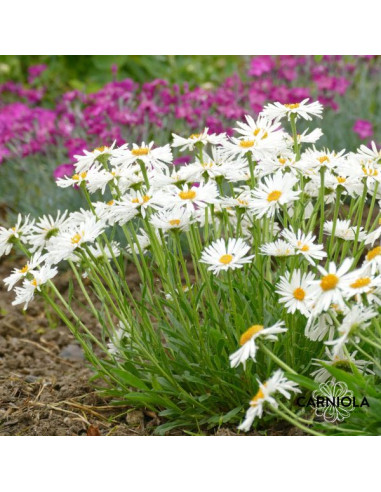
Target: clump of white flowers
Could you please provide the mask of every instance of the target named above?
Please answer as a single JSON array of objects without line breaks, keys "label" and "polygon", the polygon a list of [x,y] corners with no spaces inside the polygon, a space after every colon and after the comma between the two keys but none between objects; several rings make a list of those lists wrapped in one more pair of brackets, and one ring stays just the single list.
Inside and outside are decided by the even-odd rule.
[{"label": "clump of white flowers", "polygon": [[[297,134],[296,122],[322,116],[322,104],[306,101],[267,105],[256,121],[247,115],[244,122],[237,122],[236,136],[211,134],[207,128],[188,136],[173,135],[173,143],[158,147],[154,142],[104,146],[76,157],[75,173],[57,181],[58,187],[77,187],[88,207],[70,213],[66,211],[34,219],[19,216],[14,227],[0,227],[0,256],[8,255],[15,245],[27,256],[24,267],[14,269],[4,281],[8,289],[15,292],[14,304],[22,304],[25,310],[36,295],[43,296],[86,349],[87,355],[108,383],[114,396],[134,404],[164,410],[163,416],[180,425],[213,425],[242,417],[247,394],[259,387],[239,428],[248,432],[256,418],[261,419],[265,408],[309,432],[297,414],[283,412],[276,401],[280,393],[288,400],[301,389],[291,378],[298,376],[324,382],[334,377],[328,369],[338,367],[376,377],[371,365],[379,363],[371,351],[380,349],[381,263],[380,191],[381,157],[375,145],[360,148],[357,152],[333,151],[315,147],[322,133],[320,128]],[[66,299],[53,284],[62,263],[69,266],[103,335],[99,340],[75,312],[75,298]],[[173,152],[194,152],[190,164],[173,165]],[[138,273],[140,286],[133,287],[125,274],[132,269]],[[95,344],[105,352],[103,358],[92,349]],[[363,359],[355,360],[359,351]]]}]

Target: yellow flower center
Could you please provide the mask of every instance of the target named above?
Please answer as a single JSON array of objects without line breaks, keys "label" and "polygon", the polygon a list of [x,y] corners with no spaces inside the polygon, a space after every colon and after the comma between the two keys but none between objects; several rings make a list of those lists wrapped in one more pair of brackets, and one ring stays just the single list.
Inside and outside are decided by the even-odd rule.
[{"label": "yellow flower center", "polygon": [[282,193],[281,191],[275,190],[268,194],[267,201],[269,202],[276,201],[281,197]]},{"label": "yellow flower center", "polygon": [[241,146],[239,147],[245,148],[249,148],[253,146],[254,145],[254,141],[252,140],[241,140],[239,144]]},{"label": "yellow flower center", "polygon": [[149,152],[149,148],[147,147],[141,147],[143,148],[132,149],[131,151],[132,155],[137,156],[143,156],[148,154]]},{"label": "yellow flower center", "polygon": [[368,277],[361,277],[351,284],[350,285],[351,288],[361,288],[367,286],[371,281],[372,280]]},{"label": "yellow flower center", "polygon": [[239,204],[244,206],[248,206],[248,201],[246,200],[241,199],[237,199],[237,200]]},{"label": "yellow flower center", "polygon": [[325,156],[318,157],[318,161],[322,164],[325,162],[329,162],[329,157],[325,155]]},{"label": "yellow flower center", "polygon": [[178,196],[183,200],[187,200],[188,199],[190,200],[195,198],[196,197],[196,193],[194,190],[191,190],[187,191],[183,191],[179,192]]},{"label": "yellow flower center", "polygon": [[329,274],[323,277],[322,278],[320,284],[322,290],[326,291],[334,289],[339,281],[339,278],[334,274]]},{"label": "yellow flower center", "polygon": [[201,137],[203,135],[200,133],[196,134],[191,134],[189,138],[192,139],[197,139]]},{"label": "yellow flower center", "polygon": [[200,165],[204,168],[212,168],[214,164],[215,163],[211,162],[209,163],[203,163]]},{"label": "yellow flower center", "polygon": [[284,165],[286,163],[286,159],[283,158],[279,158],[278,160],[280,164]]},{"label": "yellow flower center", "polygon": [[173,220],[169,220],[169,224],[172,226],[176,226],[180,225],[180,220],[178,219],[171,219]]},{"label": "yellow flower center", "polygon": [[376,176],[378,175],[378,171],[377,169],[373,169],[364,167],[362,169],[365,175],[370,176]]},{"label": "yellow flower center", "polygon": [[370,261],[376,257],[380,255],[381,255],[381,246],[378,246],[367,253],[366,258],[369,262]]},{"label": "yellow flower center", "polygon": [[[262,389],[260,388],[256,394],[252,399],[250,402],[251,407],[252,406],[256,406],[257,405],[259,400],[264,398],[264,394]],[[265,387],[266,386],[266,382],[263,386]]]},{"label": "yellow flower center", "polygon": [[107,202],[107,205],[112,206],[114,204],[114,200],[111,200]]},{"label": "yellow flower center", "polygon": [[337,178],[336,176],[337,181],[340,183],[342,183],[346,182],[346,178],[338,176]]},{"label": "yellow flower center", "polygon": [[241,346],[243,345],[251,339],[253,335],[263,330],[263,325],[253,325],[246,331],[241,335],[240,340],[239,342]]},{"label": "yellow flower center", "polygon": [[293,293],[294,298],[300,301],[303,301],[305,297],[306,293],[301,287],[299,287],[295,289]]},{"label": "yellow flower center", "polygon": [[29,267],[30,266],[26,265],[20,270],[21,271],[19,272],[23,274],[28,272],[29,268]]},{"label": "yellow flower center", "polygon": [[71,239],[71,243],[74,244],[78,244],[80,241],[82,237],[79,233],[76,233]]},{"label": "yellow flower center", "polygon": [[35,279],[33,279],[31,283],[34,287],[37,287],[37,280]]},{"label": "yellow flower center", "polygon": [[107,149],[109,148],[105,146],[101,146],[99,147],[98,147],[94,150],[101,152],[103,152]]},{"label": "yellow flower center", "polygon": [[73,180],[77,181],[81,179],[85,179],[87,176],[87,172],[83,172],[79,174],[75,174],[72,176],[72,180]]},{"label": "yellow flower center", "polygon": [[294,103],[292,104],[284,104],[285,107],[292,110],[292,109],[296,109],[299,108],[300,104],[298,103]]},{"label": "yellow flower center", "polygon": [[225,264],[225,265],[230,264],[233,259],[233,256],[229,254],[224,254],[226,255],[221,256],[219,260],[220,263]]}]

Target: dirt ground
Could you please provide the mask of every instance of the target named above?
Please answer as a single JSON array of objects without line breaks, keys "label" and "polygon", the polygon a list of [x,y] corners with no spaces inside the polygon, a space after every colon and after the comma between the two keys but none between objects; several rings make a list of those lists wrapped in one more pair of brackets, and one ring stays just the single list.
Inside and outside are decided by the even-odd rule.
[{"label": "dirt ground", "polygon": [[[42,301],[33,301],[25,313],[20,306],[11,306],[14,294],[6,291],[2,279],[8,275],[14,266],[22,266],[13,258],[0,262],[0,436],[22,435],[27,436],[55,436],[102,435],[133,436],[152,435],[156,426],[163,422],[154,412],[112,406],[110,401],[101,398],[89,381],[93,373],[84,357],[81,349],[67,328],[60,322],[53,329],[49,324]],[[277,435],[300,435],[299,430],[288,426],[283,423],[266,434]],[[236,435],[235,429],[221,428],[211,435]],[[69,278],[64,274],[58,279],[60,291],[64,293]],[[128,278],[129,285],[139,282],[133,271]],[[170,435],[182,435],[181,431]]]}]

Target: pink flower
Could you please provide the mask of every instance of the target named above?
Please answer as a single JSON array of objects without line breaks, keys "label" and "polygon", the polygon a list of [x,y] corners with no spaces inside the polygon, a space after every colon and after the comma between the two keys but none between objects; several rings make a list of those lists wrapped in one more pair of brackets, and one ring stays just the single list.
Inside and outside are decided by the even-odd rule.
[{"label": "pink flower", "polygon": [[62,164],[55,168],[54,172],[53,173],[54,179],[56,180],[60,178],[64,178],[66,176],[70,177],[74,174],[75,168],[73,164],[68,163],[66,164]]},{"label": "pink flower", "polygon": [[353,131],[358,134],[361,139],[365,139],[371,137],[373,134],[373,127],[371,122],[366,120],[357,120],[354,125],[353,127]]},{"label": "pink flower", "polygon": [[260,55],[262,56],[257,56],[252,59],[250,68],[248,74],[252,76],[260,76],[265,73],[269,72],[274,68],[275,64],[271,56],[267,55]]}]

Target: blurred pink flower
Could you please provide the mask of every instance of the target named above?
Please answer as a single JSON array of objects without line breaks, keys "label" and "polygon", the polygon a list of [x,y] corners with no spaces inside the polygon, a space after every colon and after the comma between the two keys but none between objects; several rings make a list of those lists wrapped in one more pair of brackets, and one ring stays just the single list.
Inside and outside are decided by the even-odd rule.
[{"label": "blurred pink flower", "polygon": [[64,178],[66,176],[71,176],[74,174],[75,168],[73,164],[68,163],[66,164],[62,164],[56,167],[53,173],[54,179],[56,180],[60,178]]},{"label": "blurred pink flower", "polygon": [[357,120],[354,125],[353,127],[353,131],[358,134],[361,139],[365,139],[371,137],[373,134],[373,127],[371,122],[367,120]]}]

